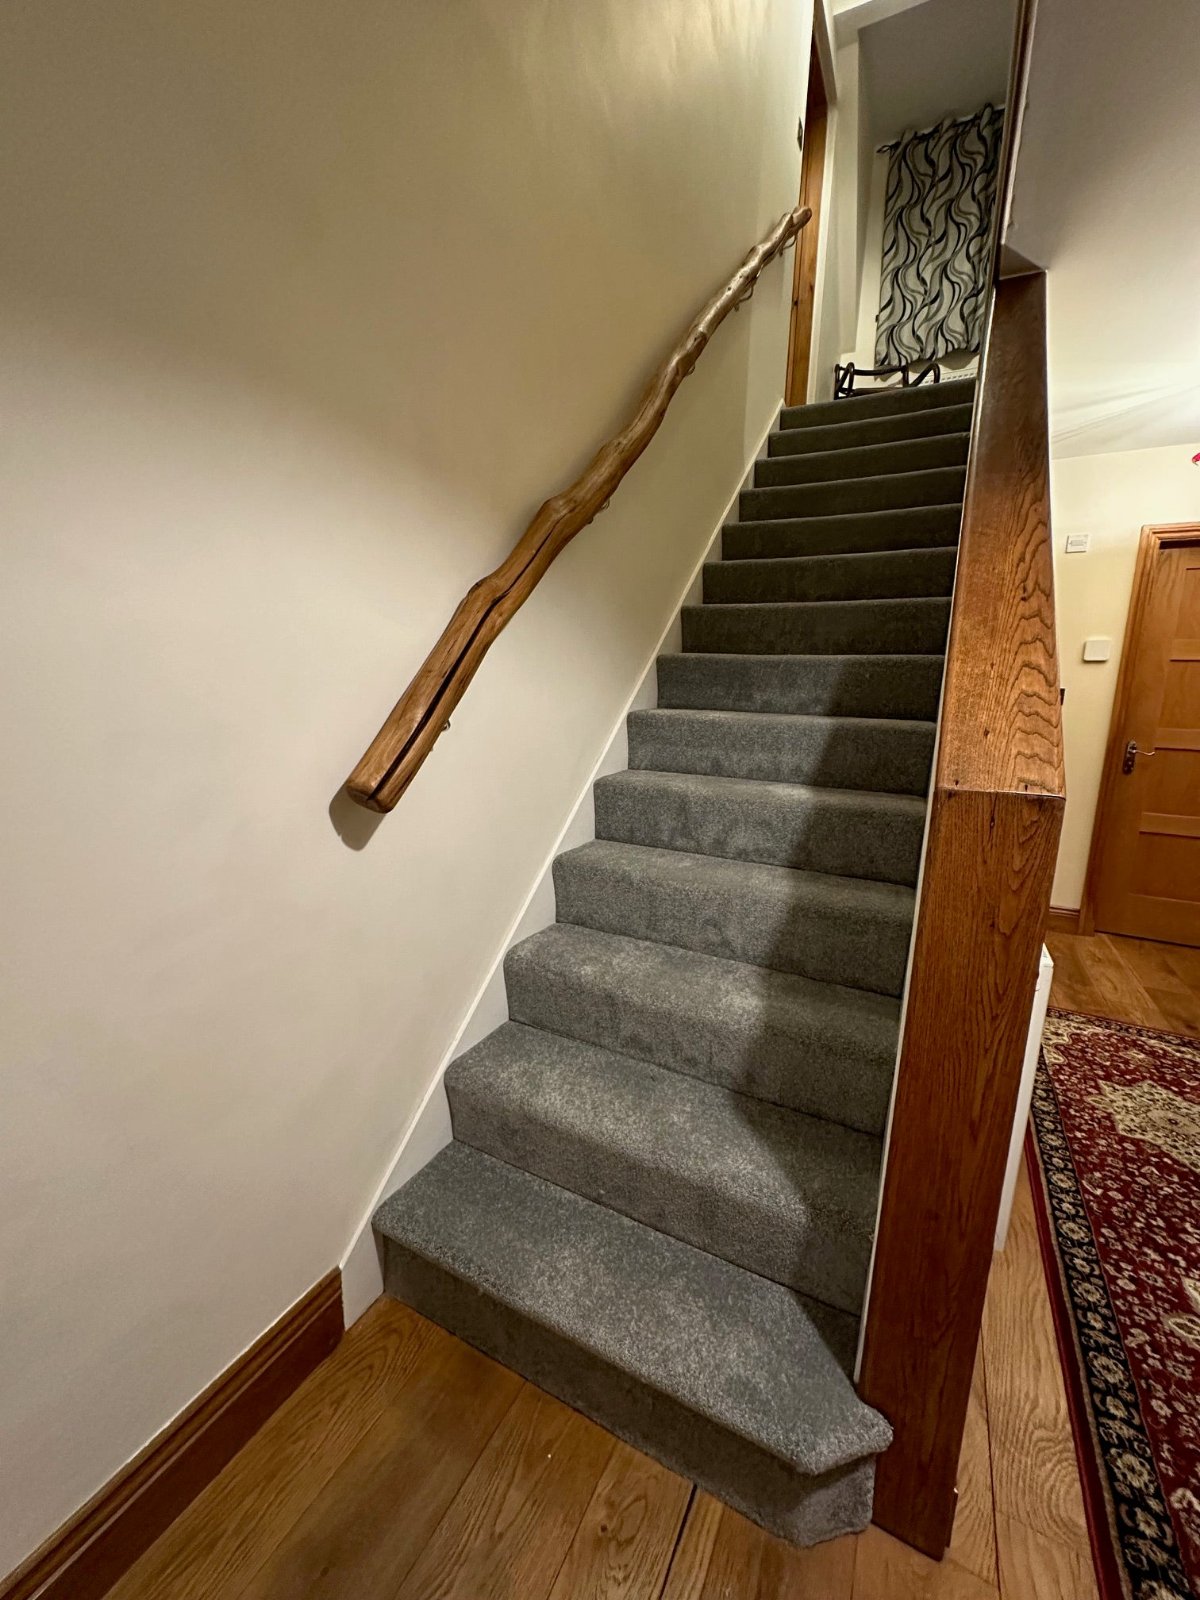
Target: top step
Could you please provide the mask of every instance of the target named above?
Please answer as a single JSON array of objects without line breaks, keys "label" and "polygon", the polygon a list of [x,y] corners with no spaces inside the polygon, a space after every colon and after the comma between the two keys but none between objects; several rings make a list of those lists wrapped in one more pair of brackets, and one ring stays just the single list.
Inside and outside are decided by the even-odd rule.
[{"label": "top step", "polygon": [[963,405],[974,401],[975,379],[969,378],[933,384],[928,383],[917,386],[888,388],[832,401],[783,408],[778,426],[784,430],[851,422],[900,413]]}]

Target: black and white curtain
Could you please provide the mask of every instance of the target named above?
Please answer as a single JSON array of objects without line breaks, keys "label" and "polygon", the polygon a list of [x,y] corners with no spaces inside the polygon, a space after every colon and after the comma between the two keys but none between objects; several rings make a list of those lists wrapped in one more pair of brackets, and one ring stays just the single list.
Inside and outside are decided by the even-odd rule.
[{"label": "black and white curtain", "polygon": [[882,271],[875,354],[876,365],[901,365],[979,349],[986,298],[989,249],[1004,112],[988,104],[972,117],[944,122],[929,131],[905,136],[891,148],[885,204]]}]

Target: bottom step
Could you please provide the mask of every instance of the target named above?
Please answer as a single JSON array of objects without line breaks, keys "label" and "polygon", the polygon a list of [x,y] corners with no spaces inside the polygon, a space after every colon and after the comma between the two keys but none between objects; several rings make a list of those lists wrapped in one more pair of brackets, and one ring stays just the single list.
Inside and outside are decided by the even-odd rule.
[{"label": "bottom step", "polygon": [[849,1380],[857,1321],[459,1143],[453,1143],[380,1207],[373,1221],[384,1242],[387,1291],[773,1531],[803,1545],[865,1528],[871,1517],[874,1457],[891,1442],[886,1420],[858,1399]]}]

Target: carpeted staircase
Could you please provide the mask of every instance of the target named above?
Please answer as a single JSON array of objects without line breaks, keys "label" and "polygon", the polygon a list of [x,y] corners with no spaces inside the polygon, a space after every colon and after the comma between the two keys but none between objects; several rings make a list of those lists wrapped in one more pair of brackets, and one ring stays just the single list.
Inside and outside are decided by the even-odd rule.
[{"label": "carpeted staircase", "polygon": [[704,580],[703,603],[683,609],[683,653],[659,659],[659,707],[629,716],[629,768],[595,784],[596,839],[554,862],[558,923],[513,948],[504,963],[511,1020],[453,1063],[446,1076],[455,1140],[377,1212],[389,1291],[777,1532],[804,1544],[865,1526],[871,1515],[874,1457],[890,1442],[888,1423],[855,1396],[852,1373],[872,1241],[958,538],[974,382],[959,381],[786,410]]}]

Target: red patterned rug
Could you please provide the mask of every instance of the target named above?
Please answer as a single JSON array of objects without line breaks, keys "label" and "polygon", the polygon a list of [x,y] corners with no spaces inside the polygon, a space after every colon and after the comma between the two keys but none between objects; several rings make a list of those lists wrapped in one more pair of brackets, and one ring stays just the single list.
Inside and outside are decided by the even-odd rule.
[{"label": "red patterned rug", "polygon": [[1031,1163],[1041,1242],[1049,1278],[1103,1600],[1192,1600],[1200,1595],[1200,1041],[1100,1018],[1050,1011],[1032,1109],[1038,1161]]}]

